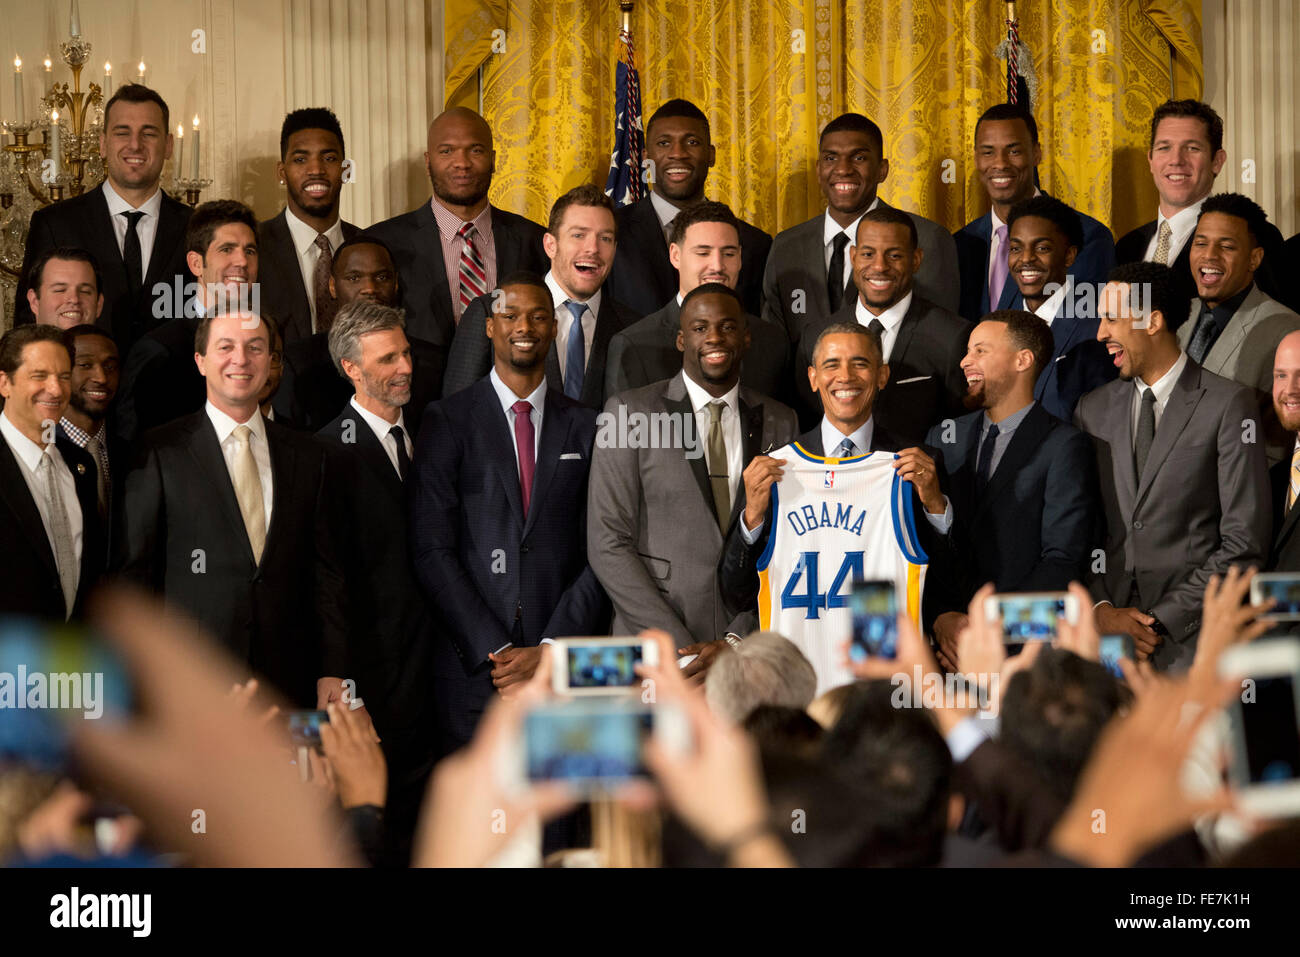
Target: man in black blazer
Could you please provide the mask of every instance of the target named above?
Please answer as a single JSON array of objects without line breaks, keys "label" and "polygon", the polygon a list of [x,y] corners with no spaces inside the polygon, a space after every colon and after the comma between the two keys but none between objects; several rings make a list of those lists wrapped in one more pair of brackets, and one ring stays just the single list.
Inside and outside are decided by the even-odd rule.
[{"label": "man in black blazer", "polygon": [[[604,285],[616,257],[617,241],[614,209],[611,199],[596,187],[585,183],[563,194],[552,207],[543,246],[552,266],[544,279],[553,296],[558,331],[555,347],[547,353],[547,385],[591,408],[602,409],[606,396],[606,357],[612,337],[641,318],[613,299]],[[487,294],[470,305],[457,329],[448,360],[443,385],[444,397],[471,386],[489,372],[493,363],[492,346],[484,328],[493,293]],[[575,325],[575,310],[582,317]]]},{"label": "man in black blazer", "polygon": [[[59,622],[78,614],[104,567],[103,531],[97,507],[94,465],[89,456],[55,429],[69,402],[71,361],[60,330],[44,324],[19,327],[0,337],[0,395],[5,406],[0,414],[0,542],[0,608],[7,614],[25,614]],[[53,510],[61,504],[62,516]]]},{"label": "man in black blazer", "polygon": [[80,325],[94,323],[103,312],[102,275],[93,254],[83,249],[72,247],[52,247],[40,255],[32,264],[28,276],[27,301],[36,323],[53,325],[64,330]]},{"label": "man in black blazer", "polygon": [[[964,319],[925,300],[912,287],[921,258],[915,225],[909,215],[893,208],[878,208],[863,215],[858,227],[856,244],[851,249],[857,296],[834,315],[813,321],[804,327],[795,361],[796,370],[811,367],[813,347],[823,330],[832,324],[855,323],[875,331],[883,343],[884,362],[889,368],[888,380],[873,404],[874,421],[906,446],[919,446],[930,427],[945,417],[961,414],[966,387],[959,364],[964,353],[970,326]],[[812,390],[806,373],[795,378],[800,398],[801,427],[810,428],[822,418],[822,404]]]},{"label": "man in black blazer", "polygon": [[[862,114],[846,113],[829,122],[820,135],[816,178],[827,207],[824,213],[776,235],[766,266],[763,283],[763,317],[784,326],[792,346],[797,344],[804,324],[840,311],[845,300],[856,296],[848,247],[852,245],[861,216],[871,209],[887,206],[876,191],[889,174],[889,162],[884,156],[882,133],[877,125]],[[955,245],[951,234],[939,224],[911,212],[923,255],[914,286],[922,297],[952,312],[957,309],[960,292]]]},{"label": "man in black blazer", "polygon": [[55,247],[79,247],[92,253],[103,272],[104,309],[95,323],[111,333],[124,356],[135,341],[160,322],[155,309],[158,298],[187,277],[184,240],[191,207],[167,196],[160,188],[162,169],[172,150],[168,106],[156,92],[138,83],[120,86],[105,106],[103,130],[98,146],[108,175],[102,186],[36,211],[32,216],[15,306],[15,324],[34,322],[27,295],[30,267],[48,250]]},{"label": "man in black blazer", "polygon": [[[617,209],[616,216],[623,253],[616,261],[608,283],[613,297],[642,317],[660,308],[680,288],[675,264],[669,257],[670,227],[678,212],[704,199],[706,180],[716,158],[707,117],[695,105],[683,99],[672,99],[659,106],[646,125],[645,149],[654,181],[650,193],[638,202]],[[770,235],[745,221],[736,219],[742,253],[739,280],[735,287],[748,314],[761,315],[763,272],[773,240]]]},{"label": "man in black blazer", "polygon": [[288,113],[282,125],[277,171],[281,185],[286,187],[286,207],[276,216],[258,225],[259,248],[263,263],[260,282],[262,308],[277,321],[287,346],[316,333],[327,333],[336,309],[333,299],[325,294],[331,277],[333,260],[343,242],[356,236],[360,229],[340,219],[339,200],[343,183],[344,141],[341,127],[333,112],[326,108],[305,108]]},{"label": "man in black blazer", "polygon": [[410,345],[405,336],[401,311],[370,299],[358,299],[340,308],[329,331],[333,354],[355,392],[338,416],[316,434],[327,448],[333,477],[334,511],[342,573],[348,589],[348,644],[344,672],[373,719],[387,760],[389,784],[385,816],[386,829],[396,844],[409,844],[434,749],[429,667],[433,637],[429,613],[416,582],[410,548],[407,486],[414,443],[410,425],[402,410],[411,400],[413,362]]},{"label": "man in black blazer", "polygon": [[931,429],[925,444],[943,449],[942,466],[955,517],[946,548],[932,558],[925,589],[927,618],[934,621],[934,635],[950,667],[957,664],[957,635],[967,623],[965,612],[974,593],[988,581],[999,591],[1064,591],[1072,580],[1083,581],[1100,529],[1095,463],[1089,438],[1052,415],[1034,399],[1035,382],[1052,355],[1052,335],[1042,318],[1020,310],[990,313],[972,332],[962,367],[979,410]]},{"label": "man in black blazer", "polygon": [[563,636],[607,634],[610,604],[588,564],[585,533],[588,471],[595,439],[596,413],[546,385],[545,362],[556,330],[551,294],[539,275],[518,274],[503,278],[499,300],[487,325],[494,352],[494,370],[476,385],[428,406],[416,446],[411,529],[416,578],[436,620],[431,693],[443,754],[467,742],[494,691],[507,692],[529,678],[541,657],[541,641]]},{"label": "man in black blazer", "polygon": [[[737,282],[744,266],[739,222],[725,204],[704,200],[682,211],[673,221],[669,255],[677,273],[678,289],[659,310],[634,323],[611,339],[606,364],[605,394],[609,397],[676,376],[682,369],[682,355],[677,345],[681,304],[685,296],[702,284],[716,282],[738,291]],[[745,387],[785,401],[790,394],[788,341],[781,326],[748,313],[746,319],[752,343],[741,364],[740,381]]]},{"label": "man in black blazer", "polygon": [[425,162],[433,188],[433,199],[415,209],[369,227],[364,233],[382,241],[393,254],[400,274],[403,306],[406,312],[408,338],[426,340],[448,351],[463,312],[474,299],[498,287],[498,278],[520,270],[543,272],[546,267],[542,238],[545,229],[533,221],[489,205],[488,193],[495,166],[491,129],[479,114],[459,106],[443,113],[430,124]]},{"label": "man in black blazer", "polygon": [[[975,127],[974,163],[991,205],[990,211],[974,220],[954,234],[961,276],[961,303],[958,313],[973,323],[991,311],[1012,308],[1017,290],[1007,271],[1007,216],[1012,205],[1040,194],[1035,184],[1035,171],[1042,159],[1037,126],[1032,114],[1021,105],[997,104],[984,112]],[[1084,243],[1069,273],[1077,283],[1095,283],[1099,289],[1115,261],[1114,239],[1109,228],[1093,218],[1075,211],[1083,224]],[[997,284],[1001,290],[991,300],[991,288]]]},{"label": "man in black blazer", "polygon": [[321,707],[342,699],[347,660],[346,591],[335,557],[324,448],[313,439],[264,419],[256,402],[268,376],[270,344],[266,324],[252,313],[236,311],[202,319],[196,337],[196,360],[208,391],[203,409],[149,432],[125,481],[122,524],[116,563],[123,577],[159,594],[175,611],[193,618],[234,656],[268,681],[297,707]]},{"label": "man in black blazer", "polygon": [[1291,332],[1280,341],[1275,353],[1272,395],[1275,413],[1281,426],[1293,440],[1290,455],[1270,468],[1270,489],[1273,519],[1273,537],[1267,571],[1300,573],[1300,535],[1295,534],[1300,511],[1293,506],[1300,497],[1300,332]]}]

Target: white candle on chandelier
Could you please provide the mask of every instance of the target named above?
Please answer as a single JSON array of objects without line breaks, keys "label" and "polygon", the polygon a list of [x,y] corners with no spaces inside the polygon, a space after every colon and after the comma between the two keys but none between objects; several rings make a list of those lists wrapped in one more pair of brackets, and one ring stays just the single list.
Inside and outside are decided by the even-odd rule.
[{"label": "white candle on chandelier", "polygon": [[75,38],[81,35],[79,16],[79,7],[78,0],[72,0],[70,19],[70,35]]},{"label": "white candle on chandelier", "polygon": [[52,60],[47,56],[44,60],[44,95],[48,97],[50,95],[52,84]]},{"label": "white candle on chandelier", "polygon": [[183,145],[183,139],[184,133],[182,124],[178,124],[176,128],[176,137],[175,160],[174,167],[176,178],[182,178],[184,166],[183,163],[184,152]]},{"label": "white candle on chandelier", "polygon": [[141,84],[145,84],[146,76],[146,66],[143,60],[138,63],[137,83]]},{"label": "white candle on chandelier", "polygon": [[23,94],[22,61],[20,57],[16,56],[14,60],[15,73],[14,76],[14,82],[16,117],[16,122],[20,124],[24,122],[25,116],[25,108]]},{"label": "white candle on chandelier", "polygon": [[49,157],[53,162],[53,174],[56,179],[61,175],[61,133],[59,125],[59,111],[53,110],[51,116],[49,151]]},{"label": "white candle on chandelier", "polygon": [[105,101],[112,95],[112,83],[111,62],[106,61],[104,67],[104,76],[103,93],[105,97]]},{"label": "white candle on chandelier", "polygon": [[193,137],[191,155],[191,178],[195,180],[199,179],[200,171],[199,173],[200,150],[199,118],[197,114],[193,117],[193,128],[192,135]]}]

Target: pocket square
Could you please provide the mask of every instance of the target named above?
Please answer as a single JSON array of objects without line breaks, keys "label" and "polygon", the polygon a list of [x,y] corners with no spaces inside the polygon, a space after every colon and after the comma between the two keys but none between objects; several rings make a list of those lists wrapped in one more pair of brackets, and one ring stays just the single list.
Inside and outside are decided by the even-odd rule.
[{"label": "pocket square", "polygon": [[581,460],[582,458],[580,453],[573,452],[571,453],[564,453],[559,457],[561,461],[568,460]]},{"label": "pocket square", "polygon": [[901,386],[901,385],[928,380],[934,377],[928,375],[926,376],[919,376],[901,380],[893,384]]}]

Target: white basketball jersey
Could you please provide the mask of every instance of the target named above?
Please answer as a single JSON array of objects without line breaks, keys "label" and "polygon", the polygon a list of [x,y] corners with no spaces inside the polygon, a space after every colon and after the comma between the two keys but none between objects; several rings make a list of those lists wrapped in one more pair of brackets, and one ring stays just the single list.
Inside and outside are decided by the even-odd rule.
[{"label": "white basketball jersey", "polygon": [[795,643],[812,664],[818,679],[817,695],[855,679],[843,661],[852,626],[848,600],[854,580],[884,579],[896,582],[899,608],[919,623],[924,575],[928,559],[919,543],[913,519],[911,483],[900,479],[892,465],[897,455],[886,451],[842,459],[813,455],[795,443],[769,454],[787,461],[782,478],[772,489],[772,525],[764,552],[758,560],[760,628],[778,632]]}]

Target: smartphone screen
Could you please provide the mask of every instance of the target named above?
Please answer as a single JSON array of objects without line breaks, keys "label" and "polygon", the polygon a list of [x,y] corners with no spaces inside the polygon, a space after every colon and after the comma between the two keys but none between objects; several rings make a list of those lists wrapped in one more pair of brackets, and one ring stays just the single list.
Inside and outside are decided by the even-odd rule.
[{"label": "smartphone screen", "polygon": [[1065,615],[1065,596],[1049,596],[1033,597],[1009,595],[997,599],[1002,623],[1003,641],[1008,644],[1018,644],[1031,641],[1051,641],[1057,636],[1057,619]]},{"label": "smartphone screen", "polygon": [[637,684],[640,680],[633,669],[642,662],[642,645],[616,644],[604,645],[570,644],[566,646],[568,683],[571,688],[627,687]]},{"label": "smartphone screen", "polygon": [[1124,678],[1118,663],[1120,659],[1134,660],[1135,652],[1133,640],[1130,635],[1124,633],[1101,635],[1099,654],[1100,663],[1115,677]]},{"label": "smartphone screen", "polygon": [[653,716],[649,708],[571,703],[542,706],[530,712],[525,719],[524,732],[526,772],[529,781],[560,780],[575,783],[601,783],[648,776],[642,757],[642,747],[653,726]]},{"label": "smartphone screen", "polygon": [[287,724],[289,735],[294,746],[320,747],[320,726],[324,723],[328,723],[328,712],[321,710],[301,710],[289,712],[287,716]]},{"label": "smartphone screen", "polygon": [[1249,783],[1253,785],[1285,782],[1300,778],[1300,731],[1297,727],[1296,692],[1293,675],[1274,675],[1253,678],[1255,701],[1238,703],[1245,740]]},{"label": "smartphone screen", "polygon": [[1261,575],[1252,581],[1252,602],[1261,602],[1271,598],[1276,599],[1276,605],[1262,617],[1270,619],[1287,620],[1300,620],[1300,576],[1290,575]]},{"label": "smartphone screen", "polygon": [[854,660],[862,660],[868,657],[895,659],[897,655],[897,597],[896,586],[892,581],[871,580],[855,582],[849,599],[852,627],[850,647],[850,657]]}]

